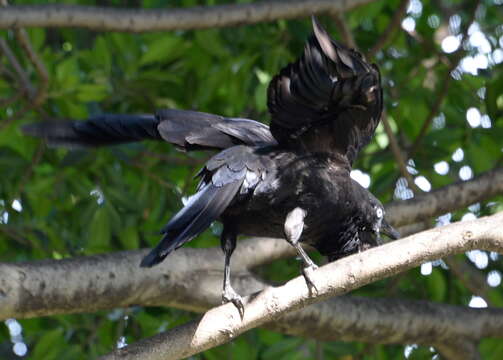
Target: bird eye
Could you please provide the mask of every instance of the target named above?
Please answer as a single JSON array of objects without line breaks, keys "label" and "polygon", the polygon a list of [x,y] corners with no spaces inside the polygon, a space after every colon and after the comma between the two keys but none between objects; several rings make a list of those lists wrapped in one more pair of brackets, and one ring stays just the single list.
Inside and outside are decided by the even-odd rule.
[{"label": "bird eye", "polygon": [[377,208],[376,211],[376,215],[378,219],[379,217],[379,219],[383,217],[383,210],[381,208]]}]

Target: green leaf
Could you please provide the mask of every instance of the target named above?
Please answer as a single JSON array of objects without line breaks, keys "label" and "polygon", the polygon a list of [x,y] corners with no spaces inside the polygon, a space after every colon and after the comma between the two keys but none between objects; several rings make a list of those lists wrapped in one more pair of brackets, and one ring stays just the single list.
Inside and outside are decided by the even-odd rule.
[{"label": "green leaf", "polygon": [[486,339],[482,341],[480,347],[481,355],[484,360],[498,360],[503,358],[503,342],[499,339]]},{"label": "green leaf", "polygon": [[83,102],[96,101],[100,101],[104,99],[108,94],[108,86],[101,84],[83,84],[78,87],[77,99]]},{"label": "green leaf", "polygon": [[56,72],[56,79],[58,82],[58,88],[64,91],[66,90],[73,89],[79,82],[79,70],[76,58],[74,57],[70,57],[57,65]]},{"label": "green leaf", "polygon": [[89,226],[89,232],[87,244],[87,250],[92,251],[108,250],[110,244],[111,236],[111,228],[110,223],[109,214],[105,207],[99,207],[94,214],[93,218]]},{"label": "green leaf", "polygon": [[433,268],[432,272],[427,278],[428,293],[431,300],[439,302],[445,300],[447,290],[447,286],[446,281],[443,274],[441,270],[437,268]]},{"label": "green leaf", "polygon": [[144,65],[152,63],[158,61],[166,61],[173,58],[174,51],[177,47],[181,45],[182,41],[179,37],[176,37],[165,33],[162,37],[150,43],[147,50],[141,57],[139,63],[140,65]]},{"label": "green leaf", "polygon": [[59,356],[62,349],[61,345],[65,344],[65,340],[63,337],[63,330],[60,328],[52,330],[45,331],[41,337],[39,337],[33,350],[31,358],[34,359],[46,360],[59,359]]},{"label": "green leaf", "polygon": [[139,247],[139,241],[138,232],[136,226],[130,226],[125,228],[118,234],[118,236],[120,241],[123,245],[125,250],[126,249],[138,249]]}]

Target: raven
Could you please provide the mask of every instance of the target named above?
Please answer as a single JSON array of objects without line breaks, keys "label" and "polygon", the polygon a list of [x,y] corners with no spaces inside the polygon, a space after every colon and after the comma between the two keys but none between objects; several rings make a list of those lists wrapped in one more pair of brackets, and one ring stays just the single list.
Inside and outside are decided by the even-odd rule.
[{"label": "raven", "polygon": [[26,125],[23,129],[26,134],[44,138],[49,144],[76,147],[88,147],[117,144],[145,139],[164,140],[183,150],[219,150],[197,174],[200,180],[197,191],[162,230],[163,237],[159,243],[141,262],[141,267],[150,267],[159,263],[169,254],[204,231],[215,219],[222,222],[221,246],[225,256],[223,294],[223,302],[232,301],[242,315],[244,311],[242,300],[230,284],[230,261],[238,235],[284,237],[295,248],[303,263],[303,273],[308,285],[314,286],[309,274],[317,267],[301,246],[300,242],[311,245],[331,261],[380,243],[380,232],[394,239],[400,235],[384,220],[384,208],[377,198],[350,177],[351,166],[362,147],[368,144],[380,120],[383,106],[379,71],[376,65],[367,63],[360,53],[333,40],[313,17],[313,34],[308,40],[301,58],[282,69],[272,80],[268,89],[268,106],[272,119],[269,127],[254,120],[224,117],[200,112],[169,109],[160,110],[153,115],[102,115],[83,121],[49,122]]}]

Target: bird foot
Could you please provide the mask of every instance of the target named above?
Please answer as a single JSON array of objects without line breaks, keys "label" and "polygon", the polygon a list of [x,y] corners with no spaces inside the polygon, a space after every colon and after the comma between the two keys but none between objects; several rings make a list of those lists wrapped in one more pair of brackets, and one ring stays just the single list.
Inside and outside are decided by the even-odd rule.
[{"label": "bird foot", "polygon": [[228,287],[223,291],[222,296],[222,303],[224,304],[230,302],[232,302],[237,309],[240,315],[241,319],[243,319],[244,315],[244,306],[243,301],[241,296],[235,292],[235,291],[232,287]]},{"label": "bird foot", "polygon": [[313,263],[312,264],[302,269],[302,273],[304,277],[310,291],[313,289],[316,291],[317,294],[318,290],[316,286],[313,281],[311,276],[313,272],[314,271],[319,267]]}]

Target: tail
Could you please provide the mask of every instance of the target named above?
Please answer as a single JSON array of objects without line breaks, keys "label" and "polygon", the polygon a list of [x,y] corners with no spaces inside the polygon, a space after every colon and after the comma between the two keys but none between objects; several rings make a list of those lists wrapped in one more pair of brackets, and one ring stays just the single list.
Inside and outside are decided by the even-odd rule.
[{"label": "tail", "polygon": [[239,190],[243,179],[240,180],[228,183],[219,187],[211,183],[202,186],[200,190],[193,196],[189,200],[185,207],[176,214],[168,223],[162,231],[164,235],[160,242],[142,261],[140,267],[151,267],[161,262],[167,255],[195,237],[209,227],[213,221],[217,220],[227,207]]},{"label": "tail", "polygon": [[55,121],[29,124],[24,126],[22,130],[25,134],[45,139],[48,144],[52,146],[78,147],[93,147],[118,144],[137,141],[144,139],[161,139],[157,126],[159,121],[154,115],[101,115],[90,118],[86,121]]}]

